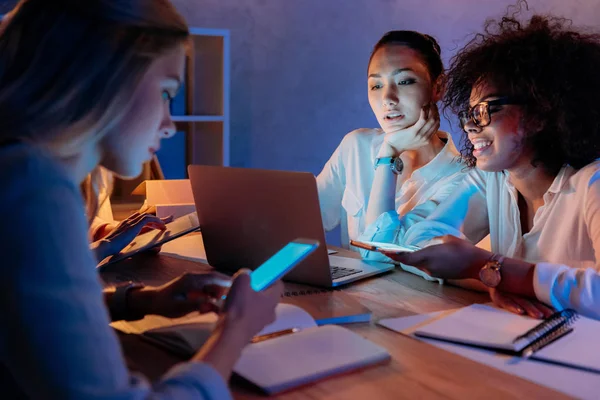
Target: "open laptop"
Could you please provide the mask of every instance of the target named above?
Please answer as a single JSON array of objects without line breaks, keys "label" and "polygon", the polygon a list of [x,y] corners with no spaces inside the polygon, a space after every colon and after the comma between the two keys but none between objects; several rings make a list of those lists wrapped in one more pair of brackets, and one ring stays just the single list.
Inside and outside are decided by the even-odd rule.
[{"label": "open laptop", "polygon": [[392,270],[395,266],[391,263],[369,262],[358,259],[328,255],[321,216],[315,176],[309,173],[208,166],[189,165],[188,170],[208,263],[219,271],[234,271],[240,268],[254,269],[289,242],[297,238],[317,239],[322,245],[285,276],[285,280],[324,287],[335,287]]}]

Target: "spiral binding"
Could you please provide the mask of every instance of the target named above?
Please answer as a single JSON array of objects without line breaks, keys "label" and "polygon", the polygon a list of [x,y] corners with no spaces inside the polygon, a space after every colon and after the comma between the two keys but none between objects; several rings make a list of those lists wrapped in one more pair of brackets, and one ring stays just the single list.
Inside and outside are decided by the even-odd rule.
[{"label": "spiral binding", "polygon": [[327,293],[335,291],[337,291],[340,289],[308,289],[306,290],[299,290],[287,291],[283,293],[282,297],[291,297],[309,295]]},{"label": "spiral binding", "polygon": [[524,341],[529,344],[520,351],[522,356],[527,357],[572,330],[571,325],[578,319],[579,315],[572,309],[566,309],[555,313],[538,325],[515,339],[513,343]]}]

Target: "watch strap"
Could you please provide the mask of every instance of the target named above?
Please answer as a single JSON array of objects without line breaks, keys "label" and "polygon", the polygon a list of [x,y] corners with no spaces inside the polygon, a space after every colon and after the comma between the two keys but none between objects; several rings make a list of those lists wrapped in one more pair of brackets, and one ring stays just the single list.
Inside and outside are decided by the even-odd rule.
[{"label": "watch strap", "polygon": [[379,157],[375,159],[374,167],[375,171],[379,166],[383,165],[387,166],[397,175],[401,173],[403,169],[403,162],[399,157],[395,156],[390,156],[386,157]]},{"label": "watch strap", "polygon": [[131,290],[144,288],[146,285],[136,282],[130,281],[126,283],[116,287],[111,302],[113,313],[112,311],[113,320],[138,320],[144,318],[144,315],[138,315],[131,312],[128,302],[128,295]]}]

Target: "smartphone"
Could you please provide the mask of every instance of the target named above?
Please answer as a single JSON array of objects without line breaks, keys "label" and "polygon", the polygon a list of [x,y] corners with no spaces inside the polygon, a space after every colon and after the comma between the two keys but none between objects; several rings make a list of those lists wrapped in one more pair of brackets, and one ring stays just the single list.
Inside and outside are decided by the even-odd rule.
[{"label": "smartphone", "polygon": [[285,246],[252,272],[250,273],[251,283],[251,287],[256,291],[264,290],[277,280],[282,277],[310,254],[319,247],[319,242],[314,240],[304,239],[296,239]]},{"label": "smartphone", "polygon": [[368,241],[360,241],[350,240],[350,244],[356,247],[362,248],[367,250],[381,252],[412,252],[422,249],[416,246],[403,245],[405,246],[389,243],[376,242]]}]

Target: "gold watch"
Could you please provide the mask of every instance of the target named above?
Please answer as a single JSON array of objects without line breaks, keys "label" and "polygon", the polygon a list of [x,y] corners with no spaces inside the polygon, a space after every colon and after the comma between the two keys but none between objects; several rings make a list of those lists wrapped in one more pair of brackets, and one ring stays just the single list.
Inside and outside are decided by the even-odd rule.
[{"label": "gold watch", "polygon": [[479,273],[479,278],[482,283],[487,286],[491,288],[497,287],[500,283],[502,278],[501,271],[502,266],[504,261],[504,256],[496,254],[493,254],[483,267],[481,269]]}]

